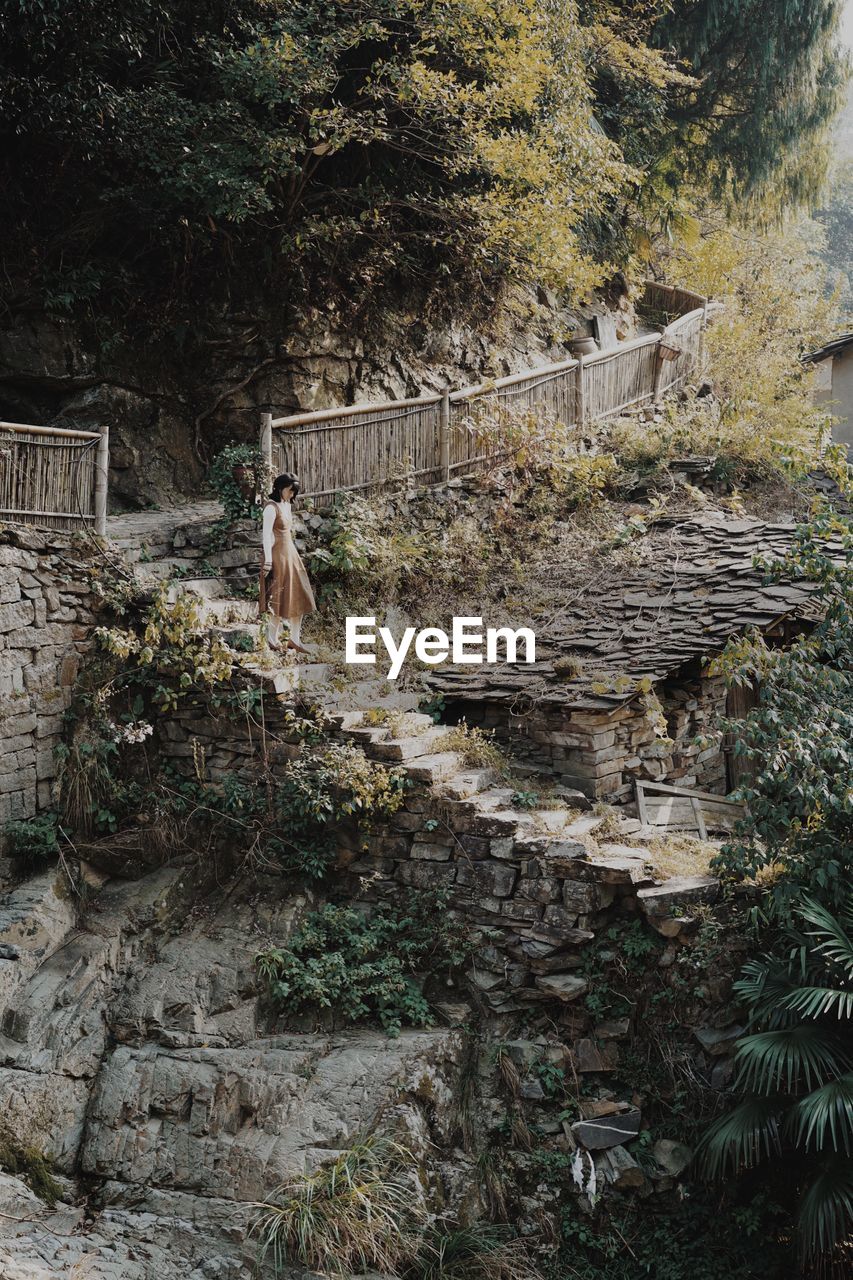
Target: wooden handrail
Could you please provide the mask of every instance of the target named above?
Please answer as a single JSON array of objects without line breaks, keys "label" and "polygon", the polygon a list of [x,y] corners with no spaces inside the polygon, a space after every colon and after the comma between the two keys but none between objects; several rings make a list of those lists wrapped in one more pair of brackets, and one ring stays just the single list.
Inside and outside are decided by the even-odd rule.
[{"label": "wooden handrail", "polygon": [[391,401],[363,403],[309,412],[272,419],[268,426],[274,429],[295,427],[364,413],[385,412],[391,410],[420,407],[426,407],[439,403],[443,397],[440,393],[420,397]]},{"label": "wooden handrail", "polygon": [[664,333],[671,333],[681,328],[686,326],[688,322],[691,322],[698,318],[704,317],[706,313],[706,307],[704,304],[692,311],[678,317],[666,326]]},{"label": "wooden handrail", "polygon": [[[261,415],[260,447],[267,466],[303,473],[303,497],[367,488],[386,482],[396,470],[435,481],[472,468],[484,461],[476,452],[477,423],[461,422],[468,405],[498,406],[518,395],[522,404],[544,408],[570,427],[581,427],[645,402],[658,403],[661,393],[681,384],[701,359],[703,334],[710,308],[699,295],[649,283],[649,305],[673,320],[668,326],[588,355],[574,356],[451,391],[382,402],[366,402],[273,418],[269,411]],[[660,353],[667,343],[676,349],[677,362],[665,365]]]},{"label": "wooden handrail", "polygon": [[63,438],[72,438],[88,440],[100,440],[100,432],[87,432],[78,430],[48,427],[36,425],[0,421],[0,430],[10,430],[28,434],[57,436]]},{"label": "wooden handrail", "polygon": [[569,370],[580,365],[579,359],[573,358],[534,368],[512,375],[505,376],[491,381],[485,381],[450,393],[451,403],[467,399],[473,399],[525,381],[532,381]]},{"label": "wooden handrail", "polygon": [[657,344],[661,338],[661,333],[651,333],[620,343],[616,347],[609,348],[584,356],[583,364],[585,368],[598,363],[602,363],[617,357],[626,352],[648,346]]}]

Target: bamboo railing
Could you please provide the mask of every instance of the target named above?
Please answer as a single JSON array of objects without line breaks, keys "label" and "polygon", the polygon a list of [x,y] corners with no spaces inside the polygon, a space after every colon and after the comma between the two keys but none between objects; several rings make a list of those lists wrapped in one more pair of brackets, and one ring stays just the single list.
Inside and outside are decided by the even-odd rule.
[{"label": "bamboo railing", "polygon": [[532,410],[568,426],[583,426],[612,417],[636,404],[656,401],[689,378],[702,356],[702,334],[707,322],[708,301],[696,293],[649,281],[640,307],[648,314],[665,316],[668,322],[663,330],[599,352],[441,394],[372,404],[357,404],[282,417],[265,412],[261,421],[261,451],[275,474],[288,471],[300,477],[304,498],[328,498],[342,490],[371,489],[403,477],[429,485],[487,467],[499,455],[484,442],[495,435],[482,430],[483,421],[501,422],[508,411]]},{"label": "bamboo railing", "polygon": [[105,532],[109,444],[108,429],[91,432],[0,421],[0,523],[27,523],[49,528],[74,529],[90,526],[102,536]]},{"label": "bamboo railing", "polygon": [[645,312],[677,317],[662,330],[604,350],[466,388],[406,400],[360,404],[275,418],[270,413],[262,414],[261,451],[274,474],[288,472],[299,476],[304,498],[325,499],[338,492],[369,489],[403,477],[430,484],[488,467],[498,454],[483,443],[491,436],[479,428],[487,419],[499,424],[510,411],[532,409],[569,427],[582,427],[616,415],[633,406],[654,401],[686,381],[700,363],[708,306],[705,297],[649,281],[641,307]]},{"label": "bamboo railing", "polygon": [[687,290],[652,281],[646,281],[641,306],[646,315],[650,317],[657,313],[662,324],[667,324],[673,320],[684,316],[694,310],[705,308],[708,300],[703,296]]}]

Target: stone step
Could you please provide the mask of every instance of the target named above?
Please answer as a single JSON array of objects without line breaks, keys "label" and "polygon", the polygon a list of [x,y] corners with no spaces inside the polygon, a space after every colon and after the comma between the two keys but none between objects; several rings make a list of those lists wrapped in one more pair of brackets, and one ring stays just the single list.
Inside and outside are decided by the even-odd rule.
[{"label": "stone step", "polygon": [[434,785],[450,777],[459,770],[463,758],[456,752],[440,752],[433,755],[425,755],[410,763],[405,765],[405,773],[414,782],[429,785]]},{"label": "stone step", "polygon": [[277,695],[283,695],[300,689],[313,690],[324,686],[335,670],[330,664],[318,663],[305,663],[276,669],[257,668],[247,663],[244,669],[253,672],[261,678],[261,683],[270,686]]},{"label": "stone step", "polygon": [[588,814],[581,818],[574,821],[566,827],[566,834],[576,839],[581,839],[588,835],[594,835],[595,831],[604,824],[605,817],[601,815]]},{"label": "stone step", "polygon": [[136,537],[130,536],[123,538],[118,537],[108,532],[109,541],[121,551],[123,559],[128,563],[133,565],[148,564],[168,555],[173,550],[171,539],[156,540],[140,543]]},{"label": "stone step", "polygon": [[415,712],[392,706],[388,711],[396,713],[402,712],[402,733],[398,732],[392,733],[392,727],[388,725],[364,723],[363,714],[360,721],[351,719],[347,731],[348,735],[353,741],[370,743],[385,742],[392,740],[398,741],[403,738],[415,737],[430,730],[434,726],[431,717]]},{"label": "stone step", "polygon": [[564,811],[549,809],[534,809],[528,811],[533,822],[538,826],[554,834],[561,833],[566,829],[566,816]]},{"label": "stone step", "polygon": [[144,585],[152,585],[173,580],[180,584],[191,580],[191,572],[199,566],[192,560],[171,556],[166,556],[149,562],[137,561],[135,568],[136,577]]},{"label": "stone step", "polygon": [[380,680],[363,679],[346,682],[341,689],[329,690],[327,704],[329,708],[340,707],[339,714],[357,712],[360,716],[367,708],[382,707],[391,710],[414,710],[420,705],[421,697],[418,693],[397,691],[393,684],[384,679]]},{"label": "stone step", "polygon": [[232,594],[228,583],[221,576],[209,576],[180,579],[170,588],[170,597],[177,594],[181,591],[189,591],[208,602],[227,600],[236,601]]},{"label": "stone step", "polygon": [[499,808],[503,809],[512,808],[510,802],[515,791],[513,787],[492,787],[482,791],[476,798],[477,808],[483,811]]},{"label": "stone step", "polygon": [[433,754],[440,749],[440,744],[448,735],[448,730],[443,726],[420,735],[403,738],[392,738],[371,744],[367,751],[372,758],[389,763],[402,763]]},{"label": "stone step", "polygon": [[236,640],[238,649],[246,647],[240,644],[241,639],[245,638],[252,641],[253,646],[258,649],[261,627],[257,622],[245,622],[235,621],[229,624],[221,625],[212,625],[208,627],[208,634],[233,647]]},{"label": "stone step", "polygon": [[438,729],[442,727],[436,725],[431,716],[412,710],[407,710],[405,714],[405,728],[420,732],[432,729]]},{"label": "stone step", "polygon": [[526,815],[522,816],[517,811],[509,809],[485,809],[464,820],[466,829],[470,834],[497,837],[515,838],[523,830],[531,825]]},{"label": "stone step", "polygon": [[[361,724],[357,724],[347,730],[347,737],[354,742],[361,744],[373,744],[386,741],[390,738],[391,732],[387,726],[365,726]],[[361,716],[361,712],[352,714]]]},{"label": "stone step", "polygon": [[453,776],[440,786],[439,793],[442,797],[457,800],[462,800],[476,796],[491,787],[499,780],[499,774],[493,769],[482,768],[468,770]]},{"label": "stone step", "polygon": [[529,817],[511,809],[484,807],[479,804],[481,796],[476,794],[469,798],[458,800],[447,798],[443,801],[447,811],[447,823],[456,831],[468,834],[507,837],[515,838],[520,831],[526,831],[531,825]]},{"label": "stone step", "polygon": [[257,621],[258,609],[257,602],[247,599],[228,597],[222,599],[204,600],[200,607],[200,611],[204,620],[219,626],[232,622],[250,624]]},{"label": "stone step", "polygon": [[358,728],[361,724],[362,714],[361,710],[354,710],[345,712],[335,712],[329,715],[329,720],[332,726],[347,734],[354,728]]}]

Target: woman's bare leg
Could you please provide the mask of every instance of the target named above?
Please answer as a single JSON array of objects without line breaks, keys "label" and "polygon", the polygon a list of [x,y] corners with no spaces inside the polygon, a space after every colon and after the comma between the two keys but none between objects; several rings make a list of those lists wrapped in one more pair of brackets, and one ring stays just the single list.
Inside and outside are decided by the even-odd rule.
[{"label": "woman's bare leg", "polygon": [[279,638],[282,622],[280,618],[272,617],[267,624],[267,636],[270,647],[279,647]]}]

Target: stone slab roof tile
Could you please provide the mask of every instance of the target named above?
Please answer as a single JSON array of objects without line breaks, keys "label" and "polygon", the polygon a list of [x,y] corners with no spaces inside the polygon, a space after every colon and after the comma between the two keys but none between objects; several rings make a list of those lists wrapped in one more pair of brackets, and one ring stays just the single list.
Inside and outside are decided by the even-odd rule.
[{"label": "stone slab roof tile", "polygon": [[[717,513],[705,517],[658,522],[649,536],[658,539],[660,558],[644,571],[573,601],[574,616],[563,613],[551,626],[537,627],[537,663],[528,666],[468,668],[441,667],[430,675],[429,684],[454,696],[504,700],[521,695],[538,701],[584,709],[615,708],[637,697],[637,683],[644,675],[658,681],[690,662],[701,662],[721,651],[730,636],[754,627],[765,630],[792,616],[815,617],[810,597],[815,588],[807,582],[765,582],[763,571],[755,567],[754,557],[782,558],[792,546],[796,527],[793,523],[766,523],[750,518],[727,520]],[[578,658],[581,674],[567,681],[554,671],[554,662],[567,655]],[[630,688],[621,688],[628,676]]]}]

